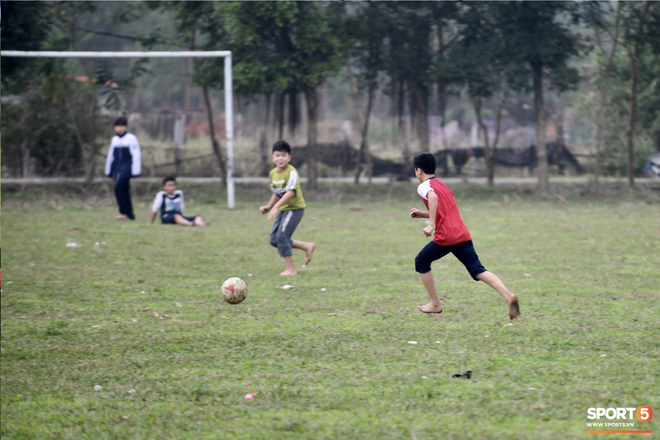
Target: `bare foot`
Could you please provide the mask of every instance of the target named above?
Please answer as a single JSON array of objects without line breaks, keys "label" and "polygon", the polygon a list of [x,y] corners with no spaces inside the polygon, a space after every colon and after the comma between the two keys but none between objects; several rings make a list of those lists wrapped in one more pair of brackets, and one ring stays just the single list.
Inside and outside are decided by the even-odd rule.
[{"label": "bare foot", "polygon": [[426,313],[442,313],[443,309],[441,305],[433,305],[433,303],[429,303],[423,306],[418,306],[418,308],[421,312]]},{"label": "bare foot", "polygon": [[307,259],[305,263],[305,265],[307,265],[311,262],[312,258],[312,255],[315,249],[315,243],[309,243],[309,247],[306,250],[306,255]]},{"label": "bare foot", "polygon": [[129,217],[123,214],[121,214],[117,216],[116,220],[129,220]]},{"label": "bare foot", "polygon": [[509,307],[509,316],[511,320],[516,319],[520,314],[519,303],[517,298],[514,294],[512,298],[508,303]]},{"label": "bare foot", "polygon": [[285,271],[279,274],[282,276],[293,276],[298,274],[296,270],[292,271],[285,270]]}]

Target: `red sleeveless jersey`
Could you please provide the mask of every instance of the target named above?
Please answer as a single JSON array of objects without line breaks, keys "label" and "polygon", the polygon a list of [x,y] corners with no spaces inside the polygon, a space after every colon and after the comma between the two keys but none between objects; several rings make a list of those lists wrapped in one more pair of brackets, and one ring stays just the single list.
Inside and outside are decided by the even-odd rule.
[{"label": "red sleeveless jersey", "polygon": [[436,195],[438,199],[438,203],[437,210],[435,214],[435,232],[433,240],[436,244],[444,246],[449,246],[471,240],[470,234],[466,226],[462,220],[452,192],[446,185],[437,178],[433,177],[421,183],[418,187],[418,192],[429,210],[429,204],[427,195],[429,191],[433,191]]}]

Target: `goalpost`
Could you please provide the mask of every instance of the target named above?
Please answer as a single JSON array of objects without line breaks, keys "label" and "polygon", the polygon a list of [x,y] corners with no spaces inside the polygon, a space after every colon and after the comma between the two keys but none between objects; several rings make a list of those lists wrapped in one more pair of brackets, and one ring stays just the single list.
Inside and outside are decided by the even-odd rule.
[{"label": "goalpost", "polygon": [[1,50],[0,56],[15,57],[40,57],[63,58],[183,58],[187,57],[194,58],[207,58],[220,57],[224,58],[224,82],[226,125],[227,151],[227,201],[229,209],[234,209],[235,205],[234,169],[233,132],[232,62],[231,51],[129,51],[124,52],[102,51],[29,51],[19,51]]}]

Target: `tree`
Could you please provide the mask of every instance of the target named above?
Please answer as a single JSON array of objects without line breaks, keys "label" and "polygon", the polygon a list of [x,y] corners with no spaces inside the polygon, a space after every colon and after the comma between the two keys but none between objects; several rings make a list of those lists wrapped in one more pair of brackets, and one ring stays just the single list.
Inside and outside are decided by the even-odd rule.
[{"label": "tree", "polygon": [[242,2],[219,4],[217,9],[225,14],[227,26],[229,47],[235,55],[234,69],[237,91],[254,94],[275,92],[280,95],[302,93],[306,100],[308,126],[307,145],[308,188],[314,191],[317,187],[316,145],[319,102],[317,88],[325,82],[328,77],[338,72],[343,65],[341,36],[338,31],[343,5],[283,1],[279,2]]},{"label": "tree", "polygon": [[549,188],[549,172],[546,145],[546,119],[544,99],[544,90],[546,77],[560,92],[575,87],[579,78],[576,70],[567,64],[570,57],[577,54],[577,42],[572,38],[568,25],[569,19],[578,20],[578,4],[567,2],[504,2],[494,10],[497,27],[504,33],[510,53],[526,64],[532,80],[536,121],[536,149],[538,166],[537,170],[538,182],[537,193],[544,198],[552,197]]},{"label": "tree", "polygon": [[647,38],[651,32],[656,32],[654,25],[659,27],[660,23],[657,19],[658,3],[653,3],[653,10],[651,10],[652,2],[648,1],[640,2],[627,2],[622,5],[624,17],[623,22],[623,38],[621,43],[625,48],[630,60],[630,89],[628,126],[626,132],[627,170],[628,182],[631,189],[635,189],[634,174],[634,136],[637,119],[637,100],[639,76],[638,65],[639,60],[647,43]]},{"label": "tree", "polygon": [[[358,153],[355,181],[358,185],[362,167],[362,161],[366,160],[369,182],[370,186],[373,175],[371,163],[371,155],[369,151],[368,140],[369,123],[372,110],[375,92],[378,85],[378,76],[380,71],[384,69],[385,63],[384,45],[385,41],[387,24],[382,5],[368,3],[367,5],[359,7],[357,13],[348,20],[346,27],[348,35],[352,38],[355,43],[349,53],[350,58],[347,59],[347,77],[350,87],[350,92],[359,116],[361,141]],[[359,98],[359,90],[366,90],[366,107],[364,111]],[[352,61],[353,60],[357,71],[354,76]]]},{"label": "tree", "polygon": [[[47,39],[53,25],[51,4],[43,2],[25,2],[9,1],[2,6],[2,17],[1,32],[2,46],[4,50],[16,50],[31,51],[40,50]],[[3,93],[17,93],[23,91],[32,78],[39,73],[38,65],[42,60],[31,58],[1,57],[2,83]]]},{"label": "tree", "polygon": [[602,153],[604,138],[606,130],[605,122],[609,96],[612,70],[617,52],[621,28],[621,9],[618,2],[612,6],[608,4],[605,10],[597,4],[587,9],[586,20],[591,26],[594,31],[594,40],[597,48],[595,82],[598,92],[599,98],[596,105],[596,138],[595,142],[596,150],[595,191],[597,197],[599,193],[599,178],[602,173]]},{"label": "tree", "polygon": [[[501,33],[493,20],[493,9],[499,7],[498,3],[480,3],[471,5],[462,13],[461,21],[464,26],[463,37],[452,49],[449,57],[452,61],[450,66],[445,68],[444,80],[460,83],[465,86],[472,102],[479,126],[483,136],[488,182],[489,186],[494,186],[494,157],[499,139],[501,117],[511,83],[517,84],[516,74],[519,70],[516,58],[510,56],[509,49],[506,44],[506,36]],[[483,120],[482,113],[484,101],[492,97],[498,91],[502,92],[495,113],[495,137],[491,146],[488,130]]]}]

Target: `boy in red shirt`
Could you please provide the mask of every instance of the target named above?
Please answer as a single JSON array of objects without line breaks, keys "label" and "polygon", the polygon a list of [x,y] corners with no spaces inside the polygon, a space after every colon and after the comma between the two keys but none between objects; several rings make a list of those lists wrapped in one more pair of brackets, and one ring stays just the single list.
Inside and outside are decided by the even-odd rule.
[{"label": "boy in red shirt", "polygon": [[[418,193],[422,198],[429,212],[424,212],[415,208],[411,209],[411,218],[429,218],[430,224],[422,230],[426,237],[433,236],[433,241],[424,247],[415,260],[416,270],[421,276],[422,281],[428,292],[431,299],[430,303],[417,308],[424,313],[439,313],[443,310],[438,297],[431,271],[431,263],[443,257],[451,252],[461,261],[475,281],[483,281],[503,296],[509,307],[509,316],[512,320],[518,317],[520,313],[517,296],[510,292],[496,275],[486,270],[480,262],[473,245],[470,234],[461,217],[451,190],[435,176],[436,162],[434,155],[430,153],[420,153],[414,157],[414,167],[417,178],[421,182],[418,188]],[[435,213],[432,217],[429,213]]]}]

